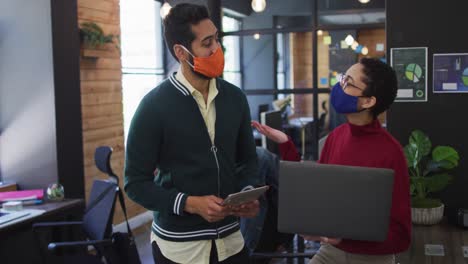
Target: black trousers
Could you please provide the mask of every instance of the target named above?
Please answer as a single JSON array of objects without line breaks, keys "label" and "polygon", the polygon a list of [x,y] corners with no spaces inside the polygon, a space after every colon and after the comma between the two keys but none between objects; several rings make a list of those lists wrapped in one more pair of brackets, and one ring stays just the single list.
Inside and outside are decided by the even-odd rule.
[{"label": "black trousers", "polygon": [[[240,252],[228,258],[223,261],[219,262],[216,248],[216,244],[213,240],[210,253],[210,260],[209,264],[249,264],[249,259],[248,252],[245,246]],[[156,264],[178,264],[164,257],[159,248],[156,242],[152,242],[152,247],[153,257]]]}]

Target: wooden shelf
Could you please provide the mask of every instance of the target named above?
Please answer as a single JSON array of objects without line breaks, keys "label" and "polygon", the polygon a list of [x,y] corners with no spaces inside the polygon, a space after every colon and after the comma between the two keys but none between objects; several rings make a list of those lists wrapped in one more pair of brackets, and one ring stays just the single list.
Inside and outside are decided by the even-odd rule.
[{"label": "wooden shelf", "polygon": [[81,57],[85,59],[90,59],[95,60],[102,56],[103,55],[102,53],[107,51],[105,51],[94,49],[81,49]]},{"label": "wooden shelf", "polygon": [[105,47],[107,48],[98,48],[94,49],[88,48],[82,48],[81,51],[81,57],[84,58],[120,58],[120,54],[118,49],[116,48],[109,48]]}]

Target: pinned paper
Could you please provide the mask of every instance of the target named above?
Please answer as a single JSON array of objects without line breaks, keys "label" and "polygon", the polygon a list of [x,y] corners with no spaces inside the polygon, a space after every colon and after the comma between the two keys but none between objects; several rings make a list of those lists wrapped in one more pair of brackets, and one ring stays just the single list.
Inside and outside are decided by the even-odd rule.
[{"label": "pinned paper", "polygon": [[324,36],[323,39],[323,43],[326,45],[330,45],[332,41],[332,40],[331,36]]},{"label": "pinned paper", "polygon": [[349,47],[346,42],[346,40],[345,42],[344,40],[340,42],[341,49],[347,49]]},{"label": "pinned paper", "polygon": [[433,93],[468,93],[468,53],[451,53],[447,54],[433,54]]},{"label": "pinned paper", "polygon": [[363,46],[362,45],[358,45],[355,50],[356,53],[361,53],[361,52],[363,48]]},{"label": "pinned paper", "polygon": [[321,77],[320,80],[320,84],[323,85],[327,85],[328,83],[328,78],[324,77]]},{"label": "pinned paper", "polygon": [[397,94],[396,102],[427,102],[427,49],[426,47],[406,47],[404,48],[392,48],[390,55],[390,63],[396,73],[399,87]]},{"label": "pinned paper", "polygon": [[377,52],[381,52],[384,51],[384,44],[383,43],[380,43],[376,44],[376,50]]}]

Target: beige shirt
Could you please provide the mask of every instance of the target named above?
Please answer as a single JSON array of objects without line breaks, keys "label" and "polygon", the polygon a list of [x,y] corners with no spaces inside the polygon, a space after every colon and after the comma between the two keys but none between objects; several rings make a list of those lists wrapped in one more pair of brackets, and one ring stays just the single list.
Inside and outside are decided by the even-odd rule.
[{"label": "beige shirt", "polygon": [[212,144],[214,144],[215,133],[216,113],[215,103],[214,100],[218,93],[216,85],[216,79],[211,79],[209,84],[209,88],[207,102],[205,103],[202,93],[195,89],[187,80],[182,73],[180,68],[175,77],[180,82],[189,90],[192,96],[198,104],[199,108],[206,125]]},{"label": "beige shirt", "polygon": [[[212,241],[208,240],[181,242],[168,241],[160,238],[152,232],[151,237],[151,242],[155,241],[160,249],[162,254],[168,259],[174,262],[183,264],[187,263],[194,264],[208,264],[209,262]],[[204,120],[212,143],[214,144],[215,133],[216,113],[215,104],[214,100],[218,92],[215,79],[211,79],[209,86],[208,98],[206,104],[202,94],[189,83],[180,69],[175,77],[180,82],[188,89],[198,105],[201,114]],[[244,246],[244,240],[240,231],[237,231],[232,234],[224,238],[214,240],[217,250],[218,260],[222,261],[240,252]]]}]

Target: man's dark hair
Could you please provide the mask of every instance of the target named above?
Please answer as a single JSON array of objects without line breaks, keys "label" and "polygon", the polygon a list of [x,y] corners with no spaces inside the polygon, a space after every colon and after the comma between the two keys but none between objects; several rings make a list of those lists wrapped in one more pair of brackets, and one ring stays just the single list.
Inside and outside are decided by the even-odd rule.
[{"label": "man's dark hair", "polygon": [[170,11],[164,20],[164,30],[165,40],[168,48],[175,59],[178,60],[174,52],[173,47],[176,43],[182,45],[191,51],[191,43],[196,37],[192,31],[191,26],[196,25],[201,21],[205,19],[209,19],[209,13],[206,6],[184,3],[182,4],[178,4],[171,8]]},{"label": "man's dark hair", "polygon": [[394,101],[396,97],[397,93],[398,86],[396,74],[394,70],[387,64],[377,59],[368,58],[364,58],[359,61],[364,67],[363,71],[366,77],[362,80],[367,86],[363,92],[363,96],[369,97],[374,96],[376,99],[376,104],[371,109],[373,116],[376,117],[381,113],[387,110]]}]

